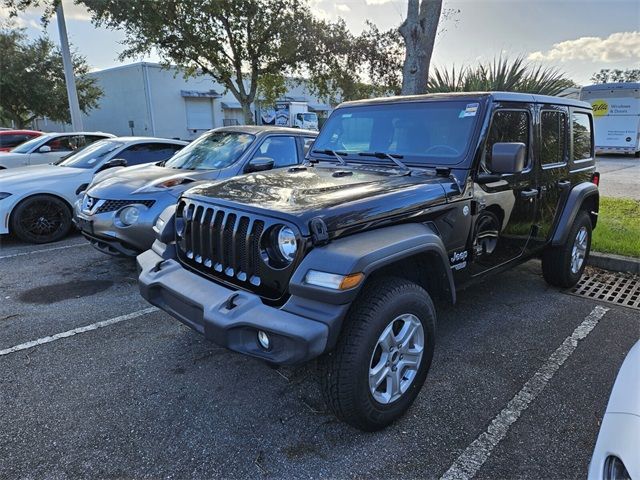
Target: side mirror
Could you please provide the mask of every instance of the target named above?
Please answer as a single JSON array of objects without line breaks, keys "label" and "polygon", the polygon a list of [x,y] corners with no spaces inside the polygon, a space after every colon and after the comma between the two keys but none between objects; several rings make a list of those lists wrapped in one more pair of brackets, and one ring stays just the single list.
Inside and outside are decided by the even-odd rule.
[{"label": "side mirror", "polygon": [[110,168],[119,167],[126,167],[128,162],[124,159],[120,158],[115,158],[106,162],[98,169],[96,173]]},{"label": "side mirror", "polygon": [[524,143],[518,142],[506,142],[502,143],[494,143],[492,149],[492,155],[490,160],[487,164],[488,169],[493,173],[498,174],[513,174],[522,172],[525,168],[526,156],[526,147]]},{"label": "side mirror", "polygon": [[52,151],[51,147],[46,145],[42,145],[38,150],[39,153],[48,153]]},{"label": "side mirror", "polygon": [[256,157],[251,160],[245,167],[245,173],[256,172],[264,171],[272,169],[274,166],[275,162],[272,158],[266,157]]}]

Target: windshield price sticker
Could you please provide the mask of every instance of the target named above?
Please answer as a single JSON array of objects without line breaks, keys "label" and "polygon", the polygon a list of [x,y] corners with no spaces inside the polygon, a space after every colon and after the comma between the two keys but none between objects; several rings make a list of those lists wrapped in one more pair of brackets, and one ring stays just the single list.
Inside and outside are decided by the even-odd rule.
[{"label": "windshield price sticker", "polygon": [[459,117],[459,118],[463,118],[473,116],[475,116],[479,107],[479,103],[472,103],[467,105],[465,109],[466,110],[461,111]]}]

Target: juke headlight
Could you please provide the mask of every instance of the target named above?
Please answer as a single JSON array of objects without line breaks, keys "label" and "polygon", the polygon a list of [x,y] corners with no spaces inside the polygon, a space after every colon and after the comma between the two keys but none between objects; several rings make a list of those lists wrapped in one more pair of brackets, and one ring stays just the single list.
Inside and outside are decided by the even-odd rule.
[{"label": "juke headlight", "polygon": [[0,200],[2,200],[12,195],[10,194],[12,193],[5,192],[0,192]]},{"label": "juke headlight", "polygon": [[294,260],[297,252],[297,240],[294,231],[290,228],[286,226],[279,227],[277,234],[277,245],[278,249],[284,260],[290,263]]}]

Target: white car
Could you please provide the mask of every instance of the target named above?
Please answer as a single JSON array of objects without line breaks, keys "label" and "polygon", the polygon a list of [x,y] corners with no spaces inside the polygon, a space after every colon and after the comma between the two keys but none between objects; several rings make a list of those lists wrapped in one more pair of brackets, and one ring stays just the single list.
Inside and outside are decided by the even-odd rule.
[{"label": "white car", "polygon": [[590,464],[588,480],[619,480],[640,479],[640,340],[629,352],[621,367],[612,390],[599,433]]},{"label": "white car", "polygon": [[85,148],[81,151],[55,164],[30,166],[0,171],[0,234],[14,233],[22,240],[33,243],[46,243],[56,241],[66,236],[72,227],[72,218],[73,206],[79,194],[84,191],[97,173],[108,168],[120,167],[165,161],[188,143],[178,140],[143,137],[121,137],[101,140]]},{"label": "white car", "polygon": [[77,151],[99,140],[107,138],[114,138],[114,135],[100,132],[66,132],[62,133],[51,133],[40,136],[19,145],[8,152],[0,152],[0,169],[4,169],[35,165],[52,163]]}]

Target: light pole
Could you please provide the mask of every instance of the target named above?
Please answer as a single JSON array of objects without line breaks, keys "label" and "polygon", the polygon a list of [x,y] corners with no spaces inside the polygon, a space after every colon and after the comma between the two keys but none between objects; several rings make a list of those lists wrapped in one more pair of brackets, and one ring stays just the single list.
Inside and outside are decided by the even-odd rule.
[{"label": "light pole", "polygon": [[56,12],[63,62],[66,86],[67,90],[70,110],[72,127],[74,131],[83,131],[83,126],[82,119],[77,92],[76,87],[72,61],[70,51],[62,2],[61,0],[56,7]]}]

